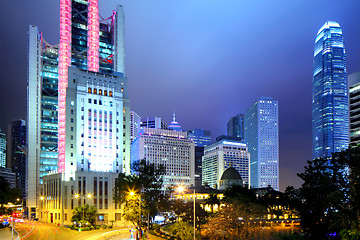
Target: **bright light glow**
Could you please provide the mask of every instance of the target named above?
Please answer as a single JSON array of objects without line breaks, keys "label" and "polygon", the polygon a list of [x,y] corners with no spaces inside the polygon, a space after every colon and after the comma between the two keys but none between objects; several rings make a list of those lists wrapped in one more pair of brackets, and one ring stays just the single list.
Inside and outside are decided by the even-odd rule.
[{"label": "bright light glow", "polygon": [[44,197],[42,196],[41,195],[40,200],[44,200]]},{"label": "bright light glow", "polygon": [[79,198],[81,196],[79,194],[75,194],[74,196],[75,198]]},{"label": "bright light glow", "polygon": [[245,147],[247,145],[243,143],[241,143],[228,141],[224,141],[221,143],[231,145],[241,146]]},{"label": "bright light glow", "polygon": [[185,188],[182,186],[178,186],[176,190],[180,193],[184,192]]},{"label": "bright light glow", "polygon": [[87,194],[88,199],[89,198],[92,198],[92,195],[91,194]]},{"label": "bright light glow", "polygon": [[65,172],[65,134],[66,130],[65,126],[66,116],[66,90],[68,83],[68,68],[71,63],[71,0],[60,0],[60,36],[59,59],[59,83],[58,87],[59,91],[59,96],[58,100],[59,104],[58,119],[58,149],[59,153],[58,172]]},{"label": "bright light glow", "polygon": [[135,192],[131,191],[129,193],[130,196],[134,196],[135,194]]},{"label": "bright light glow", "polygon": [[99,17],[98,0],[89,0],[88,11],[88,57],[88,69],[89,71],[98,72],[99,70]]}]

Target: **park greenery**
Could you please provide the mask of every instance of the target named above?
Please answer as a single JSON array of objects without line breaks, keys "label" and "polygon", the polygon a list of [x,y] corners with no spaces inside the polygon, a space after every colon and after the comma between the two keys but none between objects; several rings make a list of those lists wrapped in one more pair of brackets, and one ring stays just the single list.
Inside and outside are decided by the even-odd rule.
[{"label": "park greenery", "polygon": [[[304,181],[299,189],[289,186],[284,193],[269,189],[266,194],[259,196],[255,190],[240,186],[233,186],[225,190],[223,199],[219,199],[216,193],[209,194],[208,198],[203,201],[197,201],[195,205],[197,238],[214,240],[219,239],[338,239],[348,240],[360,239],[360,146],[353,146],[346,150],[333,154],[331,158],[308,161],[303,172],[297,175]],[[194,206],[192,202],[185,202],[180,199],[171,198],[171,191],[162,191],[162,176],[164,172],[163,166],[148,164],[143,160],[134,165],[133,170],[138,174],[130,175],[120,174],[114,190],[115,201],[124,209],[124,219],[132,223],[139,233],[139,238],[148,221],[158,214],[162,214],[170,225],[162,228],[172,239],[193,239]],[[285,214],[290,219],[301,217],[301,231],[287,233],[276,230],[273,223],[284,218]],[[210,206],[210,213],[204,210],[205,205]]]}]

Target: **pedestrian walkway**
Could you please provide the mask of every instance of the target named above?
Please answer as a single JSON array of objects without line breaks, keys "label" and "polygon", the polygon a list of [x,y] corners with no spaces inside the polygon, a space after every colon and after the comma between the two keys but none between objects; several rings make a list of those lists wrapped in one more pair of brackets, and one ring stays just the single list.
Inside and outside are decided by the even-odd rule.
[{"label": "pedestrian walkway", "polygon": [[[11,228],[2,228],[4,229],[0,229],[0,240],[7,240],[11,239],[12,235]],[[14,239],[18,239],[17,237],[19,236],[15,233],[17,232],[14,232]]]}]

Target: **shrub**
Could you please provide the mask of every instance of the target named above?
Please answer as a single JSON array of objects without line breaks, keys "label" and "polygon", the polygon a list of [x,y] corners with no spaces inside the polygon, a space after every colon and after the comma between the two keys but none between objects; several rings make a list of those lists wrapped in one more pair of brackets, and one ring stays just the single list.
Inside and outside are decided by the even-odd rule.
[{"label": "shrub", "polygon": [[110,230],[113,226],[112,225],[108,225],[108,227]]},{"label": "shrub", "polygon": [[102,228],[105,229],[107,228],[107,225],[102,225]]}]

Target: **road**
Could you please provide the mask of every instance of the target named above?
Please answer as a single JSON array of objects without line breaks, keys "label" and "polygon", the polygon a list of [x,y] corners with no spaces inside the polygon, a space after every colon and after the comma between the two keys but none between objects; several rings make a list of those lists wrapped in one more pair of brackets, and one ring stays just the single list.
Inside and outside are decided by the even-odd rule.
[{"label": "road", "polygon": [[[52,224],[48,224],[39,222],[30,221],[26,221],[22,223],[16,223],[15,228],[19,234],[22,240],[100,240],[118,240],[122,239],[126,240],[130,239],[130,234],[129,229],[122,229],[118,228],[110,229],[104,229],[88,231],[80,232],[76,231],[66,228],[57,226]],[[4,229],[0,231],[0,240],[11,239],[11,229]]]}]

